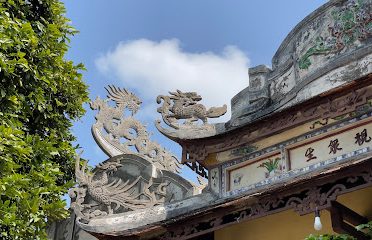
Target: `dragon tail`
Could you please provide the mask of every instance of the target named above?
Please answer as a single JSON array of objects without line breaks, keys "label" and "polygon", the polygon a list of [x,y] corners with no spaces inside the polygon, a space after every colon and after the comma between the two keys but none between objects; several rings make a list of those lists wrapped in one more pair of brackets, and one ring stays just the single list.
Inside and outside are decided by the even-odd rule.
[{"label": "dragon tail", "polygon": [[219,117],[223,115],[227,112],[227,105],[225,104],[221,107],[211,107],[207,112],[207,117],[210,118],[215,118]]}]

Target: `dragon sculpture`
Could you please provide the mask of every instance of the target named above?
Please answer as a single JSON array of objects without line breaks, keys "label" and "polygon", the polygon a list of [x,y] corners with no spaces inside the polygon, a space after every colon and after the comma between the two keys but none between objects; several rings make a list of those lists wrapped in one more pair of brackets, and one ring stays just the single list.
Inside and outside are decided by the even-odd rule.
[{"label": "dragon sculpture", "polygon": [[179,90],[175,92],[169,92],[172,96],[167,96],[161,95],[157,97],[157,102],[159,105],[163,99],[164,103],[162,107],[158,108],[158,112],[162,114],[163,119],[165,123],[174,128],[179,130],[179,125],[175,123],[180,119],[185,119],[184,125],[189,125],[199,120],[202,120],[203,124],[207,124],[207,118],[216,118],[221,116],[226,113],[227,109],[226,104],[222,107],[212,107],[208,111],[204,105],[197,103],[203,98],[195,92],[186,92],[184,93]]},{"label": "dragon sculpture", "polygon": [[[154,188],[154,183],[152,176],[147,182],[141,175],[131,182],[129,179],[125,182],[120,178],[116,178],[111,176],[118,168],[122,166],[119,161],[107,161],[104,163],[99,164],[93,172],[89,172],[86,168],[87,162],[83,162],[82,167],[80,167],[80,157],[78,156],[76,160],[75,170],[76,180],[80,187],[70,189],[69,194],[71,198],[76,200],[72,202],[71,206],[79,218],[87,220],[93,216],[107,215],[111,215],[120,208],[127,210],[143,209],[164,203],[166,192],[165,188],[167,184],[164,182],[159,184]],[[94,203],[84,204],[84,203],[87,192]],[[107,211],[102,208],[102,205],[106,207]]]},{"label": "dragon sculpture", "polygon": [[[173,133],[160,126],[160,120],[156,121],[156,126],[160,132],[169,137],[174,138],[192,137],[192,135],[202,135],[204,138],[207,135],[213,135],[214,131],[214,126],[208,123],[208,118],[217,118],[225,114],[227,110],[226,104],[221,107],[212,107],[208,109],[203,105],[197,102],[203,100],[201,96],[195,92],[183,92],[179,90],[175,92],[169,92],[171,96],[160,95],[156,98],[159,105],[163,101],[163,105],[156,110],[161,113],[163,120],[168,126],[174,129]],[[203,124],[197,124],[200,119]],[[185,120],[180,123],[179,120]]]},{"label": "dragon sculpture", "polygon": [[[92,131],[94,138],[103,151],[111,157],[120,154],[132,154],[132,153],[144,156],[155,164],[157,168],[162,169],[179,172],[180,166],[176,157],[155,142],[150,140],[150,135],[143,124],[133,117],[140,107],[141,102],[139,98],[125,89],[121,89],[114,86],[110,86],[106,89],[108,93],[108,99],[104,100],[98,97],[90,105],[93,110],[97,110],[99,111],[95,117],[97,122],[92,127]],[[117,105],[113,107],[108,104],[110,100],[114,101]],[[124,115],[127,108],[131,114],[128,116]]]},{"label": "dragon sculpture", "polygon": [[[180,168],[177,158],[163,148],[157,143],[150,140],[146,127],[133,117],[139,109],[141,102],[139,98],[125,89],[118,88],[113,86],[107,86],[108,98],[104,100],[98,97],[95,101],[91,102],[91,109],[98,110],[96,121],[92,127],[92,134],[97,143],[110,158],[96,167],[92,171],[87,169],[87,161],[81,162],[78,156],[76,160],[75,173],[78,185],[69,190],[69,194],[72,200],[71,206],[80,221],[89,222],[92,218],[149,208],[159,205],[179,200],[201,191],[201,189],[178,175]],[[110,101],[115,102],[115,106],[110,105]]]}]

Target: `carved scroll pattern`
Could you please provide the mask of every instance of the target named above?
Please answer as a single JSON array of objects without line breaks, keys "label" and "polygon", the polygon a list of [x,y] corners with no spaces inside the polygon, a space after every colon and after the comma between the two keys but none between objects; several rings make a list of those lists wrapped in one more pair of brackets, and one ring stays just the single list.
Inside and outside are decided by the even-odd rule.
[{"label": "carved scroll pattern", "polygon": [[305,185],[299,186],[288,191],[284,191],[264,196],[249,206],[237,211],[226,209],[216,209],[213,214],[190,221],[192,224],[176,224],[178,227],[171,229],[164,235],[159,238],[166,240],[177,239],[187,239],[210,232],[223,226],[227,226],[231,224],[268,215],[274,213],[290,209],[293,209],[301,215],[310,213],[314,211],[316,207],[321,210],[331,207],[331,201],[336,200],[337,196],[365,187],[372,186],[372,163],[370,158],[368,163],[358,168],[359,170],[350,171],[344,174],[341,173],[332,177],[333,181],[328,180],[320,181],[311,186],[309,182]]}]

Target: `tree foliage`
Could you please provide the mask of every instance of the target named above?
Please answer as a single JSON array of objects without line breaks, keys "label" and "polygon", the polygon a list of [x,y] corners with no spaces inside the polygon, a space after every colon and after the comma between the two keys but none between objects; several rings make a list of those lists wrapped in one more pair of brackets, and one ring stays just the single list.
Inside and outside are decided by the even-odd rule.
[{"label": "tree foliage", "polygon": [[305,240],[356,240],[356,239],[348,235],[342,234],[344,235],[334,235],[327,234],[323,235],[312,235],[308,236]]},{"label": "tree foliage", "polygon": [[84,66],[80,64],[75,64],[64,57],[68,49],[69,38],[77,32],[69,24],[69,20],[64,16],[65,12],[63,4],[57,0],[8,0],[0,2],[0,239],[45,239],[47,222],[65,217],[69,213],[65,209],[65,202],[60,198],[72,184],[75,149],[72,144],[74,138],[70,131],[71,122],[81,117],[84,113],[83,103],[88,101],[87,87],[82,81],[82,77],[80,72]]},{"label": "tree foliage", "polygon": [[371,240],[372,238],[372,221],[367,222],[369,223],[362,224],[357,226],[356,229],[359,231],[363,231]]},{"label": "tree foliage", "polygon": [[[334,235],[328,234],[324,234],[326,235],[311,235],[304,239],[307,240],[356,240],[355,238],[351,236],[346,234]],[[370,239],[372,239],[372,221],[370,221],[370,222],[356,226],[356,228],[358,231],[362,231]]]}]

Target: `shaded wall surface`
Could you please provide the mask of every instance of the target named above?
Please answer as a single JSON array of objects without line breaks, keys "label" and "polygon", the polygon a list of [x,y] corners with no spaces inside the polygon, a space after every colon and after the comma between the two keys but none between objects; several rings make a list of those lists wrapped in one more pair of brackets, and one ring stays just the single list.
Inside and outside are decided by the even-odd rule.
[{"label": "shaded wall surface", "polygon": [[71,214],[70,217],[62,221],[56,222],[53,223],[48,229],[48,239],[51,240],[98,240],[90,234],[78,227],[75,222],[75,214]]}]

